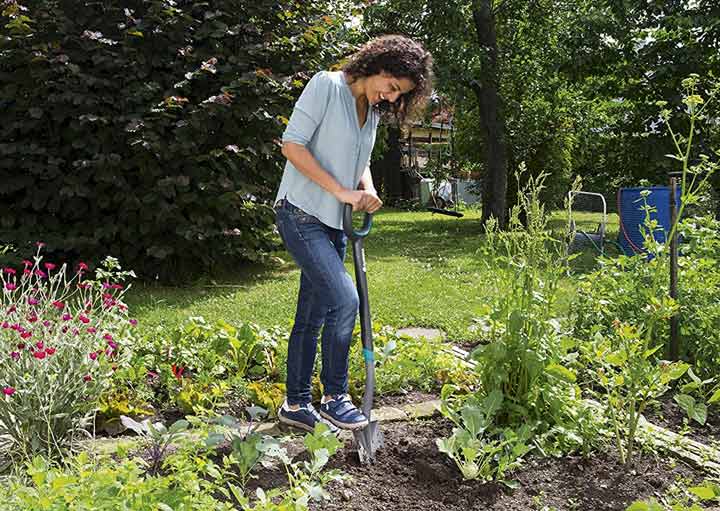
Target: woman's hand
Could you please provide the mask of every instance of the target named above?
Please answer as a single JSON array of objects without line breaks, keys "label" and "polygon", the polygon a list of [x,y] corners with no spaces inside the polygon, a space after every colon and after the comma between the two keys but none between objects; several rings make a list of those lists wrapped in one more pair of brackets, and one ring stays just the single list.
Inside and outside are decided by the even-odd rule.
[{"label": "woman's hand", "polygon": [[336,194],[336,198],[342,203],[352,204],[353,208],[353,211],[365,211],[369,213],[373,213],[382,207],[382,201],[379,199],[375,190],[353,190],[343,189]]},{"label": "woman's hand", "polygon": [[360,209],[369,213],[374,213],[382,207],[382,202],[379,198],[376,190],[373,188],[368,190],[363,190],[364,194],[363,202]]}]

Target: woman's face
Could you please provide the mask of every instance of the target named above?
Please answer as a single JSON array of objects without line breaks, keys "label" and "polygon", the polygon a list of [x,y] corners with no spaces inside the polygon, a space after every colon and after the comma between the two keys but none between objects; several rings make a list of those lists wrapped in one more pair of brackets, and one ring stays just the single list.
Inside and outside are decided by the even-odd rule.
[{"label": "woman's face", "polygon": [[397,78],[383,71],[379,74],[374,75],[367,78],[366,87],[366,94],[370,104],[374,105],[386,100],[393,103],[402,95],[414,89],[415,85],[412,80],[405,78]]}]

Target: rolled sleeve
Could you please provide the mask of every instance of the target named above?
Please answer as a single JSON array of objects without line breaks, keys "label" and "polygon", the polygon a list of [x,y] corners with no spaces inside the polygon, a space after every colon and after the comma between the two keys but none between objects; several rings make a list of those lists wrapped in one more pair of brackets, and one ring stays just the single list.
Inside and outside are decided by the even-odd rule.
[{"label": "rolled sleeve", "polygon": [[307,84],[295,105],[287,126],[282,137],[282,142],[292,142],[305,146],[310,142],[325,114],[327,108],[331,83],[332,83],[325,70],[315,74]]}]

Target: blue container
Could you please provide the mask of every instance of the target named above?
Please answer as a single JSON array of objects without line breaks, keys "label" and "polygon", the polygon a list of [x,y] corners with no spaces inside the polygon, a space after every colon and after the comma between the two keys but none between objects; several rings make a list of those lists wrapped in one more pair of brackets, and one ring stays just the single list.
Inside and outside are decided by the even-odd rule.
[{"label": "blue container", "polygon": [[[645,220],[644,200],[640,194],[645,190],[652,192],[646,197],[647,204],[657,210],[652,212],[650,218],[658,221],[659,227],[653,234],[656,241],[664,243],[671,226],[670,201],[670,187],[640,187],[638,188],[621,188],[618,192],[618,212],[620,219],[619,243],[626,255],[631,255],[645,252],[644,239],[641,230]],[[681,190],[678,186],[676,200],[678,210],[680,206]]]}]

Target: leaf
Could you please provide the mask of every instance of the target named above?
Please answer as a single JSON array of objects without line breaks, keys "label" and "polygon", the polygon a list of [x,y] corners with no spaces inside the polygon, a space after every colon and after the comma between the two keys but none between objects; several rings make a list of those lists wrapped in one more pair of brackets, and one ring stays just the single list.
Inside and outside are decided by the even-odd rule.
[{"label": "leaf", "polygon": [[691,414],[691,410],[695,407],[695,400],[693,397],[686,394],[676,394],[673,399],[689,416]]},{"label": "leaf", "polygon": [[693,494],[702,500],[710,500],[716,498],[716,493],[712,487],[707,485],[702,486],[698,486],[687,489]]},{"label": "leaf", "polygon": [[172,424],[168,431],[171,434],[176,434],[181,432],[187,430],[189,426],[189,422],[183,419],[181,419]]},{"label": "leaf", "polygon": [[626,511],[664,511],[663,507],[656,502],[653,501],[649,502],[641,501],[637,501],[633,503],[633,504],[626,508]]},{"label": "leaf", "polygon": [[545,371],[550,374],[558,378],[567,382],[572,383],[576,382],[576,375],[571,371],[565,367],[557,363],[553,363],[546,366]]},{"label": "leaf", "polygon": [[707,415],[707,409],[706,405],[702,403],[697,403],[694,409],[691,417],[697,422],[701,425],[703,425],[706,423]]},{"label": "leaf", "polygon": [[122,423],[126,428],[130,429],[140,436],[145,436],[148,432],[147,426],[148,422],[139,423],[133,419],[127,416],[121,415],[120,419]]},{"label": "leaf", "polygon": [[708,404],[713,404],[719,401],[720,401],[720,387],[719,389],[715,391],[708,401]]}]

